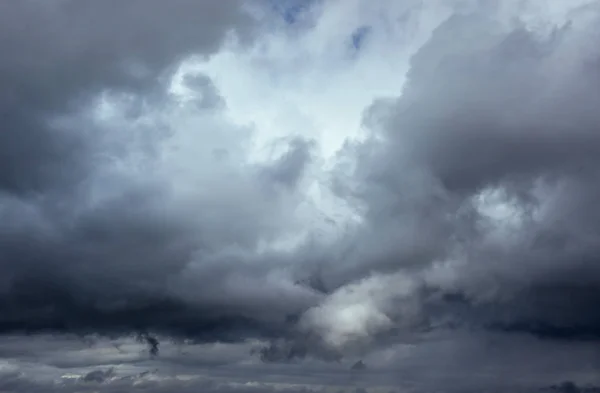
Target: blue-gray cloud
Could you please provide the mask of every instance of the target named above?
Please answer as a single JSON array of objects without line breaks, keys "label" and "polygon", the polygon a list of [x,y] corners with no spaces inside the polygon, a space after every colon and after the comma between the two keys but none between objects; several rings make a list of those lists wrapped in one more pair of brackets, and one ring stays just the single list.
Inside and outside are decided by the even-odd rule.
[{"label": "blue-gray cloud", "polygon": [[[205,76],[182,82],[200,94],[194,102],[183,104],[167,92],[168,82],[184,57],[211,55],[233,32],[251,41],[256,25],[237,2],[220,5],[181,0],[173,2],[132,2],[116,13],[106,2],[7,2],[0,5],[0,84],[0,113],[5,131],[0,135],[0,333],[68,333],[118,336],[140,334],[156,355],[160,337],[197,342],[243,342],[254,337],[266,340],[256,353],[268,362],[285,363],[312,356],[334,362],[402,341],[417,342],[424,334],[448,329],[530,334],[549,339],[599,339],[597,254],[600,225],[596,208],[600,162],[598,48],[597,9],[574,9],[570,23],[535,32],[523,22],[508,26],[497,8],[480,5],[475,13],[451,15],[412,58],[406,86],[395,98],[375,102],[365,113],[366,140],[348,142],[328,180],[341,202],[352,205],[360,219],[332,242],[314,236],[294,247],[264,247],[294,234],[304,197],[303,182],[317,164],[318,143],[299,137],[287,140],[283,156],[264,163],[250,159],[251,131],[226,119],[227,101]],[[92,113],[107,102],[124,113],[99,125]],[[42,389],[13,375],[3,382],[5,389]],[[110,376],[96,372],[83,382],[101,382]],[[352,45],[360,47],[364,34],[357,31]]]}]

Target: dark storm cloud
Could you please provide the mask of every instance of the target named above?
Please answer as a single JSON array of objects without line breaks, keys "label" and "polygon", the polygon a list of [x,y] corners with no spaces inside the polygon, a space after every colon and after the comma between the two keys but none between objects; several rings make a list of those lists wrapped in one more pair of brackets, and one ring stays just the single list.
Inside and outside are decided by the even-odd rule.
[{"label": "dark storm cloud", "polygon": [[[191,89],[202,92],[190,106],[203,122],[186,135],[176,131],[186,123],[159,124],[163,111],[179,119],[190,115],[164,93],[166,82],[183,57],[214,52],[232,28],[243,34],[250,28],[237,3],[182,1],[127,2],[115,13],[112,2],[6,2],[0,5],[0,75],[0,110],[4,131],[0,137],[0,332],[100,333],[108,335],[139,334],[156,354],[162,336],[202,341],[241,341],[254,336],[273,340],[257,352],[267,362],[288,362],[312,356],[335,362],[347,351],[358,355],[396,340],[411,340],[422,332],[451,327],[529,332],[551,338],[597,338],[600,327],[598,316],[600,220],[595,204],[600,196],[600,83],[597,23],[581,17],[547,34],[496,23],[493,10],[449,18],[413,58],[407,86],[399,98],[374,103],[365,117],[372,134],[367,141],[347,144],[334,180],[336,193],[355,208],[362,220],[330,243],[310,240],[297,247],[265,248],[264,244],[291,237],[299,225],[295,212],[303,198],[301,186],[313,163],[314,143],[300,138],[287,141],[286,153],[268,163],[249,164],[247,131],[222,119],[226,103],[206,76],[182,81]],[[125,112],[125,121],[99,126],[85,116],[103,92]],[[152,124],[139,126],[150,142],[132,142],[122,135],[140,118]],[[483,208],[483,197],[496,200]]]},{"label": "dark storm cloud", "polygon": [[[273,286],[264,284],[282,255],[259,255],[253,251],[261,241],[283,232],[285,203],[279,195],[268,195],[263,173],[269,173],[267,182],[295,186],[310,158],[307,145],[298,140],[276,164],[253,169],[237,167],[244,141],[219,141],[227,132],[237,138],[235,127],[214,122],[224,104],[208,77],[183,80],[198,96],[191,107],[214,123],[201,125],[205,139],[189,151],[198,172],[177,184],[160,164],[158,143],[178,125],[165,126],[154,122],[143,129],[139,143],[126,134],[140,118],[174,106],[166,94],[167,82],[182,60],[193,55],[205,56],[215,52],[233,31],[244,41],[251,38],[254,24],[239,1],[215,2],[179,0],[171,1],[49,1],[7,1],[0,4],[0,113],[2,118],[0,144],[0,331],[100,332],[109,334],[142,333],[154,353],[159,348],[149,330],[206,340],[235,340],[254,335],[278,335],[288,309],[295,313],[312,296],[309,290],[289,288],[272,278]],[[89,118],[89,110],[106,98],[124,112],[124,122],[100,126]],[[144,168],[139,176],[117,169],[117,165],[139,153],[142,158],[133,164]],[[173,187],[192,183],[203,175],[207,181],[193,198]],[[176,142],[174,148],[189,147],[188,142]],[[271,301],[274,307],[259,310]],[[260,267],[252,268],[252,261],[260,262]]]},{"label": "dark storm cloud", "polygon": [[93,142],[83,137],[83,132],[70,133],[50,126],[47,121],[81,105],[84,101],[100,91],[108,89],[131,90],[145,90],[154,88],[156,78],[179,59],[195,53],[206,54],[218,48],[228,32],[237,29],[241,36],[249,34],[249,22],[241,11],[239,2],[234,1],[222,6],[215,3],[178,0],[166,4],[160,1],[133,1],[125,3],[114,1],[4,1],[0,6],[0,49],[2,56],[0,63],[0,113],[3,131],[0,137],[0,189],[6,192],[26,193],[68,184],[75,178],[85,175],[93,164]]},{"label": "dark storm cloud", "polygon": [[[600,233],[600,219],[595,206],[600,194],[600,111],[600,51],[591,43],[599,37],[597,8],[574,14],[571,22],[548,32],[533,32],[521,23],[508,27],[496,22],[490,8],[481,14],[454,16],[441,25],[412,59],[408,82],[401,98],[373,104],[365,119],[375,136],[349,150],[346,157],[357,157],[355,170],[337,175],[338,192],[365,211],[367,231],[357,240],[345,266],[329,266],[330,277],[340,276],[335,271],[350,269],[349,277],[360,277],[366,270],[399,271],[416,280],[417,304],[410,309],[433,326],[447,323],[528,332],[547,338],[577,339],[598,337],[600,322],[594,311],[598,306]],[[407,317],[393,307],[387,314],[398,323]]]},{"label": "dark storm cloud", "polygon": [[[274,268],[275,256],[262,255],[261,267],[236,266],[260,257],[240,251],[224,252],[219,250],[220,245],[235,242],[253,244],[258,236],[247,232],[260,228],[251,223],[217,237],[218,226],[192,226],[177,214],[169,216],[158,203],[172,203],[168,200],[153,201],[143,194],[113,201],[81,216],[67,216],[64,225],[52,225],[49,230],[31,223],[21,228],[3,227],[1,246],[3,281],[1,331],[69,331],[87,333],[98,331],[111,334],[152,330],[179,336],[188,336],[202,340],[233,340],[254,335],[279,335],[287,310],[296,312],[302,297],[311,298],[308,292],[298,299],[290,298],[296,290],[273,287],[265,280],[269,270]],[[198,239],[213,243],[198,245]],[[233,210],[231,223],[237,224]],[[203,234],[207,230],[214,230],[210,235]],[[272,320],[273,315],[282,318]]]}]

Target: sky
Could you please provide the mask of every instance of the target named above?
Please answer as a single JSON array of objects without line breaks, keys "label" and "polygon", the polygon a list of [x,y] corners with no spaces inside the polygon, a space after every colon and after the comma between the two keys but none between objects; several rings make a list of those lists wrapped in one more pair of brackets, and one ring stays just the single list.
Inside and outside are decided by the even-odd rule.
[{"label": "sky", "polygon": [[600,223],[600,45],[600,0],[124,0],[8,0],[0,2],[0,329],[0,392],[204,392],[208,393],[335,392],[591,392],[600,390]]}]

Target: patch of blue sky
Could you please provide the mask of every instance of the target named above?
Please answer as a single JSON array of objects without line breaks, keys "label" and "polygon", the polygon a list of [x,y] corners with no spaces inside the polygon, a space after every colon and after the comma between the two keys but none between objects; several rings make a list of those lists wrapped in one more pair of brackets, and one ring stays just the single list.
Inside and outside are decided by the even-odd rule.
[{"label": "patch of blue sky", "polygon": [[371,26],[361,26],[355,30],[351,35],[350,40],[351,38],[351,46],[355,51],[359,51],[363,46],[371,30]]},{"label": "patch of blue sky", "polygon": [[303,13],[307,11],[316,0],[269,0],[272,7],[275,11],[286,23],[291,25],[297,23],[301,17]]}]

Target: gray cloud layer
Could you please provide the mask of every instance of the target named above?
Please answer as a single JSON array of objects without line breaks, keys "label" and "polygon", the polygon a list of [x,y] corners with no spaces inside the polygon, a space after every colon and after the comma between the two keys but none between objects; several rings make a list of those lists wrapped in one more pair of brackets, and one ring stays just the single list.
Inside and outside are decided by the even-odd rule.
[{"label": "gray cloud layer", "polygon": [[[206,217],[191,223],[168,189],[169,184],[155,172],[147,171],[143,180],[115,170],[114,165],[139,153],[145,161],[156,160],[151,151],[162,135],[150,126],[144,129],[144,147],[119,134],[127,131],[123,123],[106,130],[75,116],[97,100],[98,94],[120,97],[132,102],[126,120],[131,123],[155,106],[167,103],[161,78],[175,70],[179,61],[189,56],[211,54],[234,30],[245,40],[252,31],[250,18],[236,1],[225,4],[179,0],[172,2],[131,2],[116,9],[112,2],[6,2],[1,5],[2,50],[0,103],[5,131],[0,138],[0,185],[2,224],[0,230],[1,316],[0,331],[45,329],[95,331],[143,330],[150,326],[181,330],[185,335],[223,335],[214,329],[237,324],[252,329],[259,329],[243,315],[220,316],[211,303],[191,306],[187,300],[169,293],[168,280],[189,265],[194,253],[226,252],[223,246],[252,244],[269,229],[267,219],[257,219],[258,206],[228,208],[226,203],[237,204],[236,197],[259,198],[260,178],[270,183],[286,182],[291,188],[306,158],[306,145],[298,144],[273,167],[242,173],[220,173],[244,177],[235,192],[223,178],[221,189],[203,199],[209,205],[220,201],[222,206],[188,206]],[[213,265],[213,270],[197,273],[209,276],[206,286],[230,267]],[[285,171],[292,171],[290,179],[285,178]],[[219,106],[214,102],[201,105]]]},{"label": "gray cloud layer", "polygon": [[[440,238],[431,238],[438,259],[461,259],[461,266],[453,273],[459,277],[452,284],[478,312],[490,308],[490,317],[508,325],[539,326],[552,334],[595,335],[600,327],[593,311],[597,303],[598,270],[596,266],[598,222],[594,209],[597,189],[599,135],[597,131],[598,80],[598,50],[588,43],[598,32],[594,24],[574,22],[540,38],[518,27],[508,33],[495,33],[492,22],[457,17],[451,19],[438,29],[430,43],[414,58],[410,82],[403,97],[390,109],[394,112],[386,118],[384,137],[389,143],[365,170],[382,191],[376,198],[386,197],[386,204],[377,203],[379,209],[386,208],[393,217],[402,214],[414,215],[414,211],[392,197],[393,193],[415,195],[419,205],[430,204],[414,221],[427,223],[418,236],[442,234]],[[490,191],[496,192],[499,199],[509,205],[518,222],[504,232],[487,222],[480,209],[474,211],[474,197]],[[421,172],[417,184],[404,184],[406,177],[392,170],[411,164]],[[483,37],[474,43],[464,39],[465,34]],[[367,195],[367,205],[376,206],[372,193]],[[510,219],[504,217],[500,225],[510,227]]]},{"label": "gray cloud layer", "polygon": [[[552,391],[551,386],[573,388],[573,384],[562,384],[575,379],[583,391],[592,391],[599,382],[597,372],[598,359],[594,349],[584,343],[567,346],[554,342],[540,342],[526,336],[508,337],[499,334],[485,346],[473,335],[455,335],[431,340],[419,346],[392,345],[365,358],[366,368],[353,371],[350,359],[339,364],[312,360],[294,364],[265,364],[248,357],[248,344],[225,344],[179,345],[165,342],[161,356],[149,360],[142,345],[129,338],[122,338],[112,341],[100,339],[80,341],[64,336],[39,335],[26,339],[21,336],[3,336],[0,342],[0,388],[9,391],[22,392],[37,391],[143,391],[152,392],[193,391],[228,391],[251,392],[258,391],[315,392],[373,392],[410,391],[475,392],[479,391],[512,392]],[[574,391],[557,388],[553,390],[561,392]]]},{"label": "gray cloud layer", "polygon": [[[366,142],[349,143],[330,179],[339,197],[355,206],[363,221],[333,244],[315,240],[288,250],[262,249],[261,244],[277,239],[298,225],[293,213],[304,197],[301,183],[314,164],[314,142],[298,138],[284,142],[287,152],[268,163],[248,164],[247,130],[221,120],[223,102],[205,78],[192,85],[206,98],[181,110],[164,92],[164,82],[185,56],[211,54],[233,29],[247,36],[253,27],[237,3],[181,1],[130,2],[116,14],[110,2],[5,2],[0,5],[0,111],[4,131],[0,135],[0,332],[154,333],[208,341],[235,341],[257,336],[280,339],[262,353],[277,361],[310,353],[337,360],[337,351],[362,352],[367,345],[438,328],[457,327],[525,331],[552,338],[599,338],[600,320],[596,315],[600,277],[598,262],[600,219],[595,209],[600,173],[600,94],[597,9],[574,11],[571,23],[543,34],[498,22],[494,9],[482,8],[479,13],[451,16],[413,58],[408,83],[400,98],[374,103],[364,118],[372,133]],[[90,120],[90,108],[100,102],[102,96],[128,109],[121,119],[100,126]],[[187,135],[176,131],[195,116],[201,116],[203,128]],[[162,112],[176,115],[180,122],[161,123]]]},{"label": "gray cloud layer", "polygon": [[0,11],[2,61],[0,65],[0,83],[3,89],[0,98],[4,129],[0,142],[2,147],[0,185],[5,191],[25,193],[67,184],[86,175],[93,165],[94,142],[84,137],[83,132],[69,133],[54,129],[48,123],[49,119],[81,106],[91,96],[107,89],[132,90],[137,91],[155,88],[155,79],[178,60],[192,53],[209,53],[218,48],[228,32],[233,28],[241,28],[242,36],[248,33],[246,17],[240,12],[238,1],[226,6],[183,0],[176,0],[168,5],[160,1],[132,1],[123,6],[120,2],[74,1],[54,1],[42,3],[28,0],[3,2]]}]

